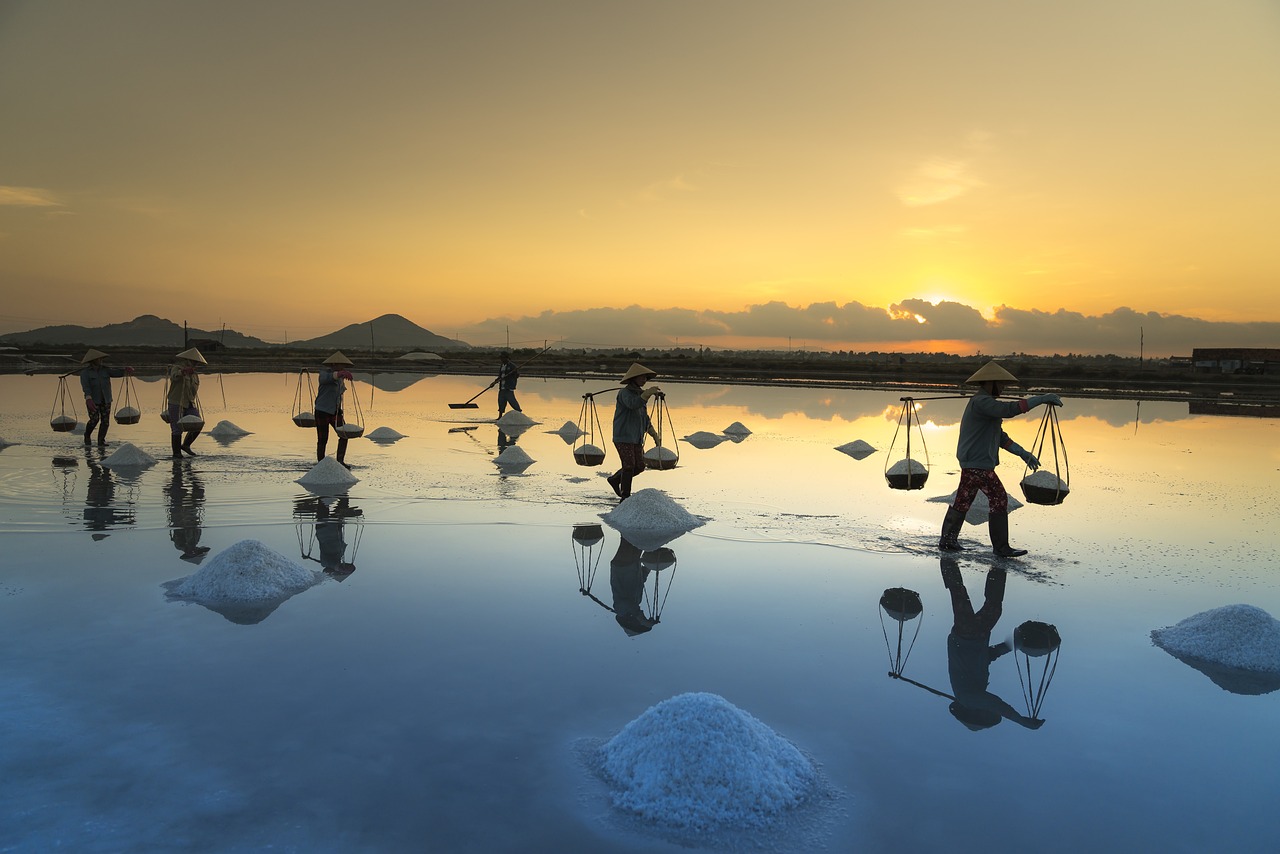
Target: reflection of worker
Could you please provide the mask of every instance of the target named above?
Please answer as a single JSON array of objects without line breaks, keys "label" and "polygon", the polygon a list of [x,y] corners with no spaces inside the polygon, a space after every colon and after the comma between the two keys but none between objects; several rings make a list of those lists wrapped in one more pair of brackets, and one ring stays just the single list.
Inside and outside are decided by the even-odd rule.
[{"label": "reflection of worker", "polygon": [[120,368],[110,368],[105,365],[107,354],[95,349],[89,349],[80,362],[86,366],[80,371],[80,379],[88,416],[84,434],[84,443],[89,445],[94,427],[98,427],[97,443],[105,446],[113,397],[111,379],[134,373],[132,367]]},{"label": "reflection of worker", "polygon": [[85,456],[89,474],[83,519],[85,529],[94,532],[93,539],[98,540],[107,536],[104,532],[134,521],[134,515],[127,510],[120,510],[115,507],[115,482],[112,473],[94,457],[94,452],[86,449]]},{"label": "reflection of worker", "polygon": [[1005,718],[1031,729],[1039,729],[1044,720],[1024,716],[999,697],[988,691],[990,666],[993,661],[1012,650],[1006,642],[990,646],[990,636],[1001,615],[1006,582],[1006,570],[993,567],[988,571],[982,608],[974,610],[955,558],[941,557],[942,579],[951,597],[953,616],[953,626],[947,640],[948,666],[954,699],[949,708],[952,715],[968,728],[975,731],[992,727]]},{"label": "reflection of worker", "polygon": [[497,377],[495,381],[498,389],[497,399],[498,405],[498,417],[501,418],[509,404],[512,410],[522,413],[522,409],[515,396],[515,391],[519,377],[519,371],[517,366],[511,363],[509,353],[503,351],[500,355],[500,365]]},{"label": "reflection of worker", "polygon": [[183,417],[200,414],[197,405],[199,379],[197,366],[208,362],[195,347],[178,353],[168,375],[169,387],[167,401],[173,459],[180,459],[183,452],[192,457],[197,456],[190,446],[202,430],[202,426],[185,432],[179,422]]},{"label": "reflection of worker", "polygon": [[613,610],[617,622],[630,637],[649,632],[657,621],[647,616],[641,608],[648,571],[641,563],[642,551],[622,536],[617,552],[610,563],[610,583],[613,596]]},{"label": "reflection of worker", "polygon": [[648,416],[647,403],[651,397],[662,393],[659,387],[644,388],[647,382],[658,374],[635,362],[622,377],[623,387],[618,391],[613,422],[613,442],[618,452],[621,466],[619,470],[606,479],[618,497],[624,499],[630,496],[633,478],[644,471],[643,444],[645,434],[656,437],[656,433]]},{"label": "reflection of worker", "polygon": [[345,462],[348,437],[339,428],[345,425],[342,403],[346,388],[344,381],[352,379],[352,374],[345,366],[350,366],[354,363],[341,352],[337,351],[325,360],[319,373],[319,388],[314,404],[315,425],[317,432],[317,442],[316,457],[318,461],[325,459],[330,427],[334,427],[338,438],[336,454],[337,461],[346,468],[351,469]]},{"label": "reflection of worker", "polygon": [[999,463],[999,450],[1004,449],[1016,454],[1034,471],[1040,464],[1036,457],[1012,441],[1002,428],[1003,419],[1019,415],[1042,403],[1061,407],[1062,401],[1057,394],[1036,395],[1025,399],[998,401],[1003,385],[1017,383],[1017,379],[995,361],[990,361],[965,381],[981,388],[969,401],[961,420],[957,452],[961,476],[954,501],[945,516],[938,548],[947,551],[961,550],[958,538],[967,513],[978,491],[984,492],[989,502],[989,535],[995,554],[1002,557],[1015,557],[1027,554],[1025,549],[1015,549],[1009,546],[1007,492],[994,470]]},{"label": "reflection of worker", "polygon": [[193,469],[174,463],[171,477],[166,490],[169,536],[182,559],[198,564],[209,551],[209,547],[199,545],[202,534],[202,519],[205,496],[203,481]]},{"label": "reflection of worker", "polygon": [[341,495],[330,501],[324,498],[313,498],[301,499],[295,503],[295,513],[300,516],[307,516],[315,519],[315,536],[319,554],[319,559],[303,554],[306,559],[316,560],[320,563],[325,573],[339,581],[345,580],[356,568],[355,564],[346,560],[347,545],[344,529],[345,519],[364,515],[360,507],[352,507],[349,496]]},{"label": "reflection of worker", "polygon": [[510,447],[516,444],[518,437],[509,435],[501,429],[497,430],[497,452],[500,454]]}]

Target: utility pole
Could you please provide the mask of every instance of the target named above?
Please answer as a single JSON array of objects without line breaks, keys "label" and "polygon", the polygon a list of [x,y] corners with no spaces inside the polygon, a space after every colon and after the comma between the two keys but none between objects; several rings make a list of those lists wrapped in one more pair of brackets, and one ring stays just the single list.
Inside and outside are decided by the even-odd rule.
[{"label": "utility pole", "polygon": [[189,344],[188,325],[186,320],[184,320],[183,325],[183,335],[184,339],[183,344],[183,348],[184,350],[189,348]]}]

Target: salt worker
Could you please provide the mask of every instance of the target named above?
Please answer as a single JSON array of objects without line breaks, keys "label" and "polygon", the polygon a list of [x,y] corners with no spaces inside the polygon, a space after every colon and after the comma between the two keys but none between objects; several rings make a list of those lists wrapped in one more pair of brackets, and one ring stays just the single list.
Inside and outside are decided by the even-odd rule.
[{"label": "salt worker", "polygon": [[518,367],[510,362],[510,353],[503,351],[500,355],[500,364],[498,374],[495,382],[498,388],[497,402],[499,419],[503,416],[508,406],[516,412],[522,412],[522,408],[516,398],[515,391],[519,377]]},{"label": "salt worker", "polygon": [[168,375],[169,390],[167,396],[168,417],[171,433],[172,459],[180,459],[183,453],[191,457],[198,456],[190,447],[202,430],[202,426],[185,432],[179,423],[182,418],[191,415],[200,415],[197,403],[199,382],[198,365],[208,363],[198,349],[190,348],[176,355],[174,364],[170,367]]},{"label": "salt worker", "polygon": [[1035,456],[1011,440],[1001,427],[1003,419],[1019,415],[1038,405],[1062,406],[1062,399],[1054,393],[1004,401],[999,399],[1004,386],[1017,384],[1018,380],[994,359],[984,365],[965,382],[978,385],[979,389],[969,400],[961,420],[956,458],[961,468],[960,482],[955,498],[944,519],[939,544],[940,550],[953,551],[962,549],[958,538],[967,513],[978,491],[984,492],[989,502],[989,534],[994,553],[1001,557],[1017,557],[1027,554],[1026,550],[1009,547],[1008,495],[994,468],[999,464],[999,450],[1004,449],[1020,457],[1033,472],[1041,465]]},{"label": "salt worker", "polygon": [[113,397],[111,379],[133,374],[133,367],[111,368],[104,364],[109,357],[107,353],[90,348],[80,362],[85,366],[80,373],[80,380],[88,415],[84,436],[84,442],[87,446],[91,441],[91,435],[96,425],[98,429],[97,445],[106,445],[106,435],[108,430]]},{"label": "salt worker", "polygon": [[656,386],[644,388],[647,382],[657,376],[655,372],[638,363],[633,363],[622,378],[623,387],[617,392],[613,429],[613,442],[619,456],[621,468],[606,480],[620,499],[630,497],[633,478],[644,471],[643,442],[645,433],[657,439],[656,433],[647,413],[647,402],[655,395],[662,395],[661,389]]},{"label": "salt worker", "polygon": [[317,461],[325,459],[330,426],[334,427],[337,434],[336,460],[346,468],[351,469],[345,460],[348,438],[338,427],[344,426],[343,399],[346,389],[345,382],[354,378],[347,368],[354,363],[339,350],[323,361],[319,376],[319,388],[314,404],[315,425],[317,432]]}]

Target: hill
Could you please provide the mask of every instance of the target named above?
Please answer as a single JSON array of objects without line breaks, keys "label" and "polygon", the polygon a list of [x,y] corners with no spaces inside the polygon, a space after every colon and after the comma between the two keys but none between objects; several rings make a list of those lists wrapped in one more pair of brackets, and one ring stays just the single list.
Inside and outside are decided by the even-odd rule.
[{"label": "hill", "polygon": [[290,347],[322,349],[347,349],[359,352],[367,352],[371,347],[378,350],[421,349],[431,350],[448,349],[469,349],[469,344],[432,333],[398,314],[387,314],[369,321],[351,324],[335,332],[315,338],[291,342]]},{"label": "hill", "polygon": [[[98,347],[165,347],[182,348],[184,344],[184,331],[181,325],[153,315],[142,315],[130,321],[93,328],[76,325],[56,325],[0,336],[0,341],[7,344],[28,345],[39,344],[59,346],[80,345]],[[187,328],[189,339],[218,339],[228,348],[256,348],[272,346],[262,340],[229,330],[215,331]]]}]

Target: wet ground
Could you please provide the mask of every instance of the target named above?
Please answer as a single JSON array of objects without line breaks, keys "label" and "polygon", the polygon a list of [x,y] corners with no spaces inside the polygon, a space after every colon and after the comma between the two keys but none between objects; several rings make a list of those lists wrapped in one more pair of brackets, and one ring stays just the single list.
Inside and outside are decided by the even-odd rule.
[{"label": "wet ground", "polygon": [[[637,567],[600,516],[617,504],[604,481],[617,456],[596,468],[575,465],[571,443],[551,432],[583,415],[583,394],[610,384],[522,380],[519,401],[538,424],[524,431],[498,431],[493,391],[473,410],[450,409],[482,389],[489,378],[381,374],[355,384],[364,424],[407,434],[393,444],[353,439],[347,458],[361,482],[323,497],[294,483],[314,464],[314,434],[290,422],[296,375],[207,375],[201,390],[208,426],[226,418],[253,434],[228,442],[201,435],[196,458],[173,464],[158,407],[162,384],[139,382],[143,422],[111,428],[105,450],[49,429],[50,377],[0,377],[0,463],[0,616],[6,652],[1,659],[0,850],[163,851],[650,851],[754,847],[774,851],[845,850],[1276,850],[1280,835],[1269,815],[1277,780],[1280,696],[1209,677],[1151,645],[1149,631],[1211,608],[1244,601],[1280,615],[1274,556],[1280,520],[1280,447],[1275,420],[1189,416],[1186,404],[1069,399],[1060,414],[1072,492],[1060,507],[1022,506],[1011,515],[1012,541],[1032,552],[1018,561],[991,558],[984,526],[965,526],[966,551],[951,565],[933,548],[946,497],[958,482],[953,450],[962,401],[925,402],[911,451],[932,465],[922,490],[889,490],[882,472],[903,453],[897,393],[663,384],[670,407],[666,438],[746,424],[752,435],[701,449],[679,442],[679,465],[639,477],[706,522]],[[788,738],[819,764],[831,796],[770,836],[675,838],[616,815],[580,758],[583,743],[609,737],[653,704],[691,690],[719,694]],[[240,540],[252,539],[323,573],[324,582],[250,618],[166,600],[164,587]],[[1013,650],[990,662],[987,707],[1000,710],[1000,722],[950,711],[959,656],[951,631],[989,593],[1003,608],[988,641],[995,647],[1028,620],[1055,625],[1062,645],[1048,656]],[[899,626],[877,603],[894,586],[919,592],[923,614]],[[126,440],[161,459],[133,471],[102,468],[100,459]],[[535,461],[517,472],[492,460],[513,441]],[[1036,434],[1038,412],[1008,423],[1008,433],[1027,446]],[[879,449],[861,461],[833,450],[858,438]],[[999,471],[1015,496],[1023,468],[1007,462]],[[612,420],[611,393],[600,395],[600,422]],[[647,632],[618,617],[640,610]]]}]

